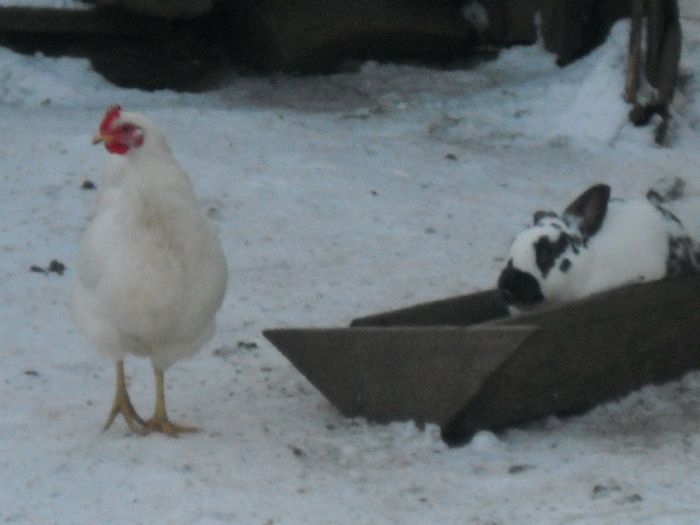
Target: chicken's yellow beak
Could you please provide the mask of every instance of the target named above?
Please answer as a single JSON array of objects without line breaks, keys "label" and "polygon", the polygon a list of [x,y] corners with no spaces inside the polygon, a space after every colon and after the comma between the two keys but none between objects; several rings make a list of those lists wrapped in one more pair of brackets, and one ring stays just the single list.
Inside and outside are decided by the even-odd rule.
[{"label": "chicken's yellow beak", "polygon": [[93,136],[92,141],[92,145],[97,144],[101,142],[103,142],[107,144],[113,140],[113,137],[109,135],[101,133],[98,133]]}]

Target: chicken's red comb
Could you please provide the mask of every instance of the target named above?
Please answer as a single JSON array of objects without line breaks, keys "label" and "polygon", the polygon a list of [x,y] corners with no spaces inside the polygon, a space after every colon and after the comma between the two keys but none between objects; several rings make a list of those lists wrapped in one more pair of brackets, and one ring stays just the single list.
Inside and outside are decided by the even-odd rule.
[{"label": "chicken's red comb", "polygon": [[109,107],[101,124],[99,129],[100,133],[106,133],[109,131],[113,121],[119,118],[121,110],[121,106],[117,105],[112,105],[114,106]]}]

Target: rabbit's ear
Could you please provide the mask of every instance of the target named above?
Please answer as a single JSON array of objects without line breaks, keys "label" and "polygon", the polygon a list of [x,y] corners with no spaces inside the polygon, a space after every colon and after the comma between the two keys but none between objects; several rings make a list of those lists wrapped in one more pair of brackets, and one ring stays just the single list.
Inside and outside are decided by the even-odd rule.
[{"label": "rabbit's ear", "polygon": [[551,211],[547,211],[539,210],[534,213],[533,218],[533,225],[537,225],[539,221],[543,219],[544,218],[550,217],[557,218],[558,216],[559,215]]},{"label": "rabbit's ear", "polygon": [[564,213],[565,220],[573,226],[578,228],[584,239],[584,240],[593,235],[599,230],[602,225],[606,215],[611,190],[609,186],[605,184],[597,184],[586,190],[567,207]]}]

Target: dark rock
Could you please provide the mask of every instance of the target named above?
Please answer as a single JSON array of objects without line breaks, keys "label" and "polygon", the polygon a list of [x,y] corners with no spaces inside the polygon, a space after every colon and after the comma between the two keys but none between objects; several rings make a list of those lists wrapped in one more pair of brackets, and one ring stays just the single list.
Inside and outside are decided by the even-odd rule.
[{"label": "dark rock", "polygon": [[44,268],[37,265],[30,266],[30,272],[41,273],[47,275],[50,273],[55,273],[62,276],[66,269],[66,265],[55,259],[52,259],[49,264],[48,267]]},{"label": "dark rock", "polygon": [[231,31],[240,57],[257,67],[266,70],[310,73],[331,71],[346,59],[406,60],[415,59],[431,61],[451,60],[468,54],[479,38],[476,29],[465,20],[458,7],[449,1],[431,2],[424,0],[358,0],[351,2],[344,0],[245,0],[235,9]]},{"label": "dark rock", "polygon": [[495,45],[504,46],[519,44],[533,44],[537,38],[535,23],[535,17],[540,7],[542,0],[480,0],[479,4],[486,10],[488,23],[486,28],[483,32],[483,38],[488,42]]},{"label": "dark rock", "polygon": [[64,274],[66,268],[65,264],[64,264],[59,261],[55,259],[54,259],[50,261],[47,271],[51,273],[55,273],[59,275],[63,275],[63,272]]},{"label": "dark rock", "polygon": [[567,64],[583,56],[604,41],[608,34],[611,27],[617,20],[629,16],[631,12],[631,0],[541,0],[542,35],[547,49],[557,55],[557,63],[562,66]]},{"label": "dark rock", "polygon": [[117,86],[147,89],[164,88],[193,91],[203,89],[225,61],[227,48],[219,40],[225,33],[221,28],[220,12],[208,16],[184,21],[174,21],[139,14],[120,9],[97,8],[85,10],[16,8],[0,7],[0,44],[21,52],[30,54],[41,52],[50,56],[80,56],[89,58],[95,70]]},{"label": "dark rock", "polygon": [[[629,15],[631,0],[480,0],[466,3],[450,0],[237,0],[203,0],[197,3],[178,0],[94,0],[99,7],[87,10],[0,8],[0,44],[29,53],[40,51],[50,55],[86,56],[91,59],[94,69],[116,85],[152,90],[161,88],[194,91],[209,88],[225,65],[233,59],[263,71],[322,73],[338,71],[349,60],[369,60],[413,61],[443,65],[483,56],[502,46],[534,43],[537,39],[536,19],[539,13],[546,48],[556,54],[558,63],[564,65],[588,52],[604,40],[612,24],[621,17]],[[650,80],[671,76],[660,66],[650,73]]]},{"label": "dark rock", "polygon": [[117,7],[135,12],[157,17],[172,19],[184,19],[198,17],[206,15],[212,10],[215,0],[92,0],[97,6],[104,7]]},{"label": "dark rock", "polygon": [[148,90],[163,89],[171,89],[185,91],[198,91],[209,87],[217,73],[226,62],[225,52],[215,39],[215,35],[208,33],[211,29],[209,21],[202,20],[198,25],[192,22],[184,23],[173,23],[168,33],[159,36],[105,41],[102,45],[91,48],[87,53],[95,70],[115,85],[123,87],[135,87]]},{"label": "dark rock", "polygon": [[510,474],[517,474],[525,472],[537,468],[533,465],[525,464],[516,464],[518,465],[513,465],[509,467],[508,472]]},{"label": "dark rock", "polygon": [[598,484],[593,488],[592,493],[592,499],[598,499],[610,496],[611,494],[619,492],[623,489],[617,484],[605,485]]}]

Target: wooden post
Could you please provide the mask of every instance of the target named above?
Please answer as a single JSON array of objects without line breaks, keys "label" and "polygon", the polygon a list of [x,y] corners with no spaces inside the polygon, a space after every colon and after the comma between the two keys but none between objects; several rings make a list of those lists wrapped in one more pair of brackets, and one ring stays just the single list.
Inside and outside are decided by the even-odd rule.
[{"label": "wooden post", "polygon": [[639,82],[641,54],[641,44],[642,22],[644,11],[644,0],[633,0],[633,4],[628,46],[626,78],[624,96],[624,100],[629,103],[636,103],[639,86]]}]

